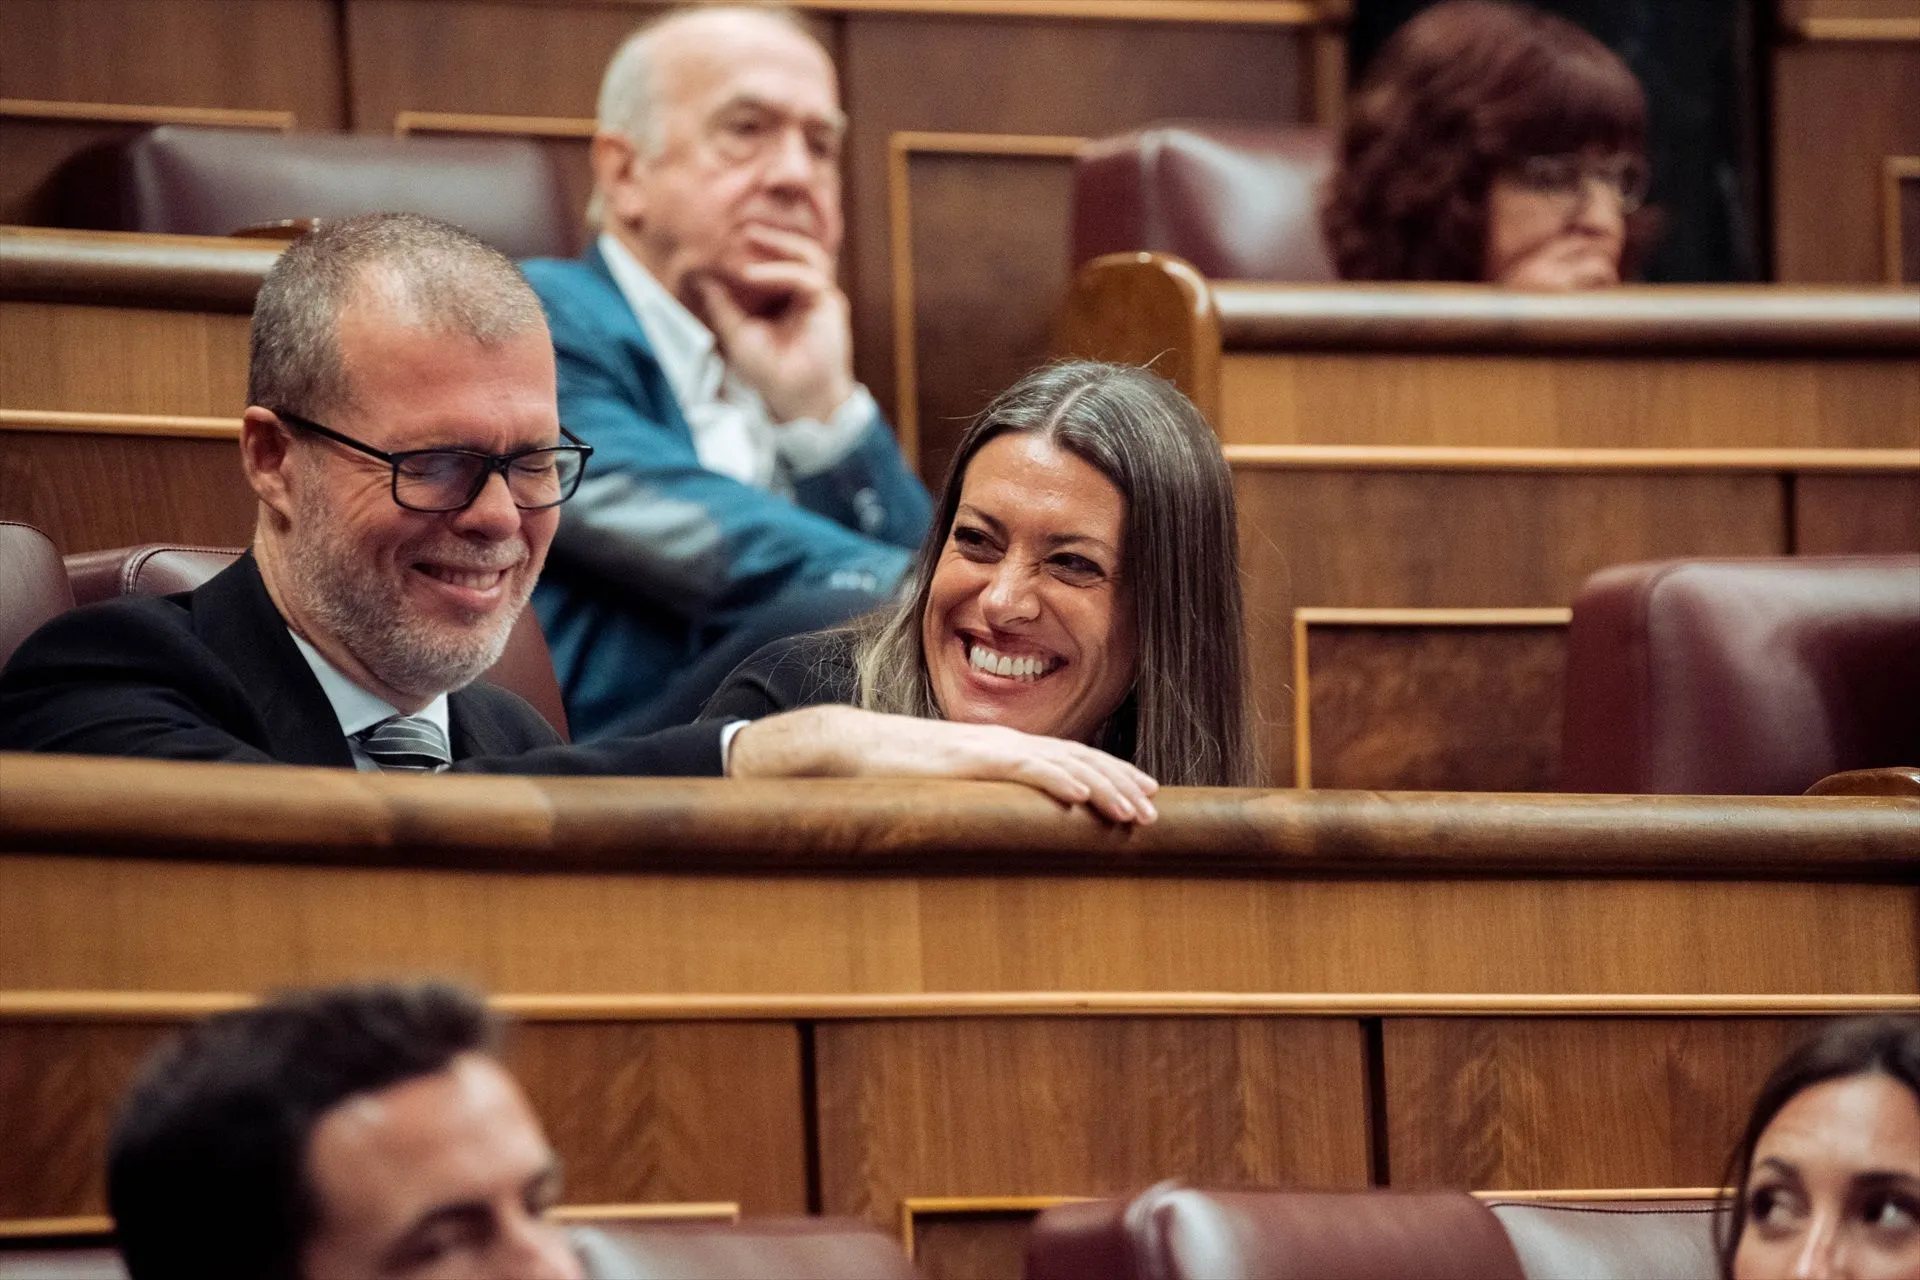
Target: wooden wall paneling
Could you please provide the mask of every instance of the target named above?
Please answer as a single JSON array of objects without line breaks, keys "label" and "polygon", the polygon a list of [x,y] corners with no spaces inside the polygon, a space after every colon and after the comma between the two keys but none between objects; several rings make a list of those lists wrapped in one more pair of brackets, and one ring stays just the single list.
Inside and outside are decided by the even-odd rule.
[{"label": "wooden wall paneling", "polygon": [[750,1215],[793,1215],[808,1210],[799,1028],[791,1022],[539,1022],[517,1024],[508,1037],[505,1061],[525,1088],[565,1166],[567,1201],[581,1203],[732,1201]]},{"label": "wooden wall paneling", "polygon": [[[905,452],[932,485],[944,475],[959,433],[986,401],[1030,370],[1049,344],[1054,299],[1064,292],[1069,275],[1068,248],[1058,229],[1032,217],[1033,209],[1066,208],[1071,194],[1071,158],[1085,139],[1002,135],[900,133],[891,138],[888,193],[893,267],[895,422]],[[919,365],[923,348],[929,355],[927,385],[922,389]]]},{"label": "wooden wall paneling", "polygon": [[235,547],[251,543],[257,503],[241,471],[235,426],[231,421],[204,419],[136,420],[136,430],[76,429],[56,423],[38,423],[51,415],[16,415],[0,412],[0,519],[20,520],[42,530],[64,554],[157,541]]},{"label": "wooden wall paneling", "polygon": [[[569,1203],[613,1206],[597,1216],[633,1217],[640,1204],[707,1203],[699,1216],[712,1217],[723,1204],[757,1216],[806,1212],[806,1167],[798,1029],[792,1022],[533,1022],[511,1029],[504,1060],[524,1087],[565,1166]],[[108,1130],[138,1064],[180,1022],[6,1019],[0,1021],[0,1129],[8,1138],[0,1165],[0,1220],[84,1217],[105,1212],[104,1161]]]},{"label": "wooden wall paneling", "polygon": [[1920,361],[1857,357],[1601,356],[1543,352],[1538,354],[1402,353],[1384,349],[1331,352],[1227,352],[1221,361],[1222,403],[1218,425],[1225,443],[1554,447],[1789,448],[1798,447],[1913,448],[1920,445]]},{"label": "wooden wall paneling", "polygon": [[[1275,21],[1231,24],[849,11],[844,16],[843,86],[851,122],[848,149],[849,245],[855,319],[856,372],[897,416],[902,411],[894,371],[895,335],[887,187],[890,138],[901,131],[1048,137],[1112,135],[1156,119],[1179,116],[1288,122],[1311,116],[1307,52],[1306,12],[1274,5]],[[1016,372],[1043,362],[1049,348],[1047,324],[1064,289],[1070,222],[1068,164],[928,158],[912,164],[917,314],[928,327],[916,333],[918,411],[929,463],[942,459],[958,427]],[[984,273],[975,255],[992,253]]]},{"label": "wooden wall paneling", "polygon": [[[932,991],[1070,989],[1084,990],[1455,991],[1602,992],[1815,990],[1910,991],[1915,982],[1914,894],[1840,886],[1737,885],[1711,889],[1670,884],[1404,881],[1350,884],[1317,880],[1184,883],[1173,894],[1136,882],[1025,881],[928,883],[918,892],[924,989]],[[1877,945],[1837,956],[1831,937],[1873,937]]]},{"label": "wooden wall paneling", "polygon": [[[1884,280],[1883,175],[1886,157],[1920,155],[1920,97],[1912,89],[1920,80],[1920,10],[1903,3],[1893,25],[1879,28],[1897,39],[1847,38],[1797,38],[1773,52],[1774,276],[1784,282],[1876,282]],[[1826,31],[1846,35],[1846,27]]]},{"label": "wooden wall paneling", "polygon": [[1252,671],[1268,744],[1270,783],[1284,786],[1293,780],[1293,610],[1302,607],[1447,608],[1566,607],[1587,575],[1610,564],[1683,555],[1787,554],[1784,496],[1775,475],[1528,472],[1343,470],[1272,467],[1229,450],[1235,474]]},{"label": "wooden wall paneling", "polygon": [[72,1217],[105,1213],[104,1154],[113,1113],[144,1056],[171,1030],[173,1024],[40,1022],[24,1020],[0,1022],[0,1132],[6,1135],[0,1162],[0,1220]]},{"label": "wooden wall paneling", "polygon": [[219,416],[236,420],[246,403],[249,315],[0,300],[0,319],[8,335],[0,347],[0,409],[19,411],[72,411],[96,414]]},{"label": "wooden wall paneling", "polygon": [[1568,609],[1457,610],[1295,608],[1294,625],[1294,785],[1343,789],[1549,791],[1558,777]]},{"label": "wooden wall paneling", "polygon": [[[228,992],[427,971],[443,973],[500,993],[863,994],[1002,992],[1908,992],[1920,970],[1913,889],[1890,885],[1571,880],[1588,853],[1570,837],[1559,873],[1549,878],[1335,880],[1300,876],[1172,881],[1091,877],[868,880],[619,877],[178,865],[119,858],[0,858],[0,988]],[[1647,835],[1648,857],[1680,858],[1673,843]],[[1875,938],[1874,947],[1834,948],[1832,937]]]},{"label": "wooden wall paneling", "polygon": [[1920,156],[1887,156],[1883,162],[1883,256],[1885,279],[1888,283],[1920,285]]},{"label": "wooden wall paneling", "polygon": [[[343,121],[335,0],[10,0],[0,8],[0,99],[15,100],[0,107],[0,223],[43,222],[55,216],[50,183],[61,164],[81,151],[148,123],[210,123],[308,129],[335,130]],[[192,56],[156,57],[156,50],[192,50]]]},{"label": "wooden wall paneling", "polygon": [[[590,137],[599,83],[608,59],[628,32],[668,5],[470,3],[466,0],[339,0],[345,7],[352,125],[360,133],[498,134],[533,137],[551,152],[566,197],[583,218],[592,187],[586,138]],[[581,246],[589,236],[583,220],[578,234]]]},{"label": "wooden wall paneling", "polygon": [[1793,489],[1794,511],[1794,549],[1798,554],[1905,553],[1920,551],[1920,475],[1802,475],[1796,477]]},{"label": "wooden wall paneling", "polygon": [[1386,1128],[1391,1185],[1516,1190],[1518,1187],[1717,1186],[1759,1084],[1811,1024],[1799,1018],[1385,1019],[1383,1023]]},{"label": "wooden wall paneling", "polygon": [[888,1229],[899,1221],[903,1201],[924,1196],[1112,1194],[1171,1176],[1211,1183],[1349,1187],[1366,1186],[1368,1149],[1363,1053],[1358,1023],[1340,1019],[1064,1019],[893,1021],[820,1025],[815,1031],[822,1207],[825,1212],[859,1214]]}]

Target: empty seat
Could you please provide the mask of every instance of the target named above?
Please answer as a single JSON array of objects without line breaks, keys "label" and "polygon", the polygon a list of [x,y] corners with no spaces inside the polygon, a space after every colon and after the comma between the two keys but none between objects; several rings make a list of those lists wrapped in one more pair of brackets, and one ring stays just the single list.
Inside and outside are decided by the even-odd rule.
[{"label": "empty seat", "polygon": [[1086,145],[1075,160],[1073,199],[1073,262],[1077,265],[1109,252],[1154,251],[1183,257],[1209,278],[1321,283],[1336,278],[1319,227],[1320,192],[1335,163],[1336,136],[1325,127],[1186,122],[1168,122]]},{"label": "empty seat", "polygon": [[1848,770],[1920,764],[1920,555],[1669,561],[1611,567],[1587,579],[1574,601],[1565,691],[1562,781],[1565,790],[1646,794],[1801,794],[1821,778]]},{"label": "empty seat", "polygon": [[1348,1192],[1204,1191],[1165,1182],[1128,1201],[1111,1200],[1059,1206],[1041,1214],[1028,1240],[1027,1280],[1391,1280],[1411,1276],[1472,1276],[1479,1280],[1524,1280],[1521,1266],[1498,1221],[1477,1200],[1463,1192]]},{"label": "empty seat", "polygon": [[547,151],[531,139],[294,134],[255,130],[163,125],[91,151],[71,161],[60,177],[63,213],[70,225],[114,230],[224,236],[244,229],[286,220],[343,218],[365,213],[393,211],[431,215],[459,225],[513,257],[569,255],[575,250],[577,217],[569,208]]},{"label": "empty seat", "polygon": [[[192,590],[232,563],[241,554],[239,549],[169,544],[149,544],[77,554],[65,560],[74,602],[85,604],[125,594],[165,595]],[[533,610],[527,607],[515,621],[502,656],[488,672],[486,679],[519,695],[535,708],[565,741],[569,733],[563,703],[547,646]]]},{"label": "empty seat", "polygon": [[1167,1182],[1134,1198],[1061,1206],[1042,1213],[1028,1239],[1027,1280],[1286,1280],[1316,1276],[1331,1280],[1383,1280],[1411,1276],[1453,1276],[1523,1280],[1712,1280],[1718,1274],[1713,1245],[1714,1200],[1578,1201],[1481,1200],[1464,1192],[1375,1190],[1360,1192],[1202,1191]]}]

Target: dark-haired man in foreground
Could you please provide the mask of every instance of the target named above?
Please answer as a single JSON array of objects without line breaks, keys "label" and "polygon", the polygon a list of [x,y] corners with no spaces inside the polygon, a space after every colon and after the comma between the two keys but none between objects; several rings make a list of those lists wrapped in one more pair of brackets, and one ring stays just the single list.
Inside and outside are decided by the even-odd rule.
[{"label": "dark-haired man in foreground", "polygon": [[28,638],[0,676],[0,749],[423,771],[776,776],[863,775],[1018,780],[1121,821],[1152,820],[1152,780],[1129,765],[1085,746],[988,727],[916,720],[821,706],[748,723],[690,725],[640,737],[566,746],[530,705],[478,679],[496,662],[538,576],[555,533],[559,507],[580,483],[589,452],[565,433],[557,417],[554,353],[540,304],[513,263],[457,228],[413,215],[374,215],[324,226],[288,247],[264,281],[256,303],[240,460],[259,504],[253,550],[196,591],[168,598],[124,598],[69,612]]},{"label": "dark-haired man in foreground", "polygon": [[346,987],[287,996],[257,1008],[219,1015],[184,1031],[150,1058],[124,1104],[110,1140],[108,1190],[118,1243],[133,1280],[307,1280],[447,1277],[570,1280],[619,1272],[619,1251],[596,1232],[569,1233],[546,1218],[561,1189],[557,1161],[523,1093],[496,1057],[497,1028],[478,999],[454,987],[423,984]]}]

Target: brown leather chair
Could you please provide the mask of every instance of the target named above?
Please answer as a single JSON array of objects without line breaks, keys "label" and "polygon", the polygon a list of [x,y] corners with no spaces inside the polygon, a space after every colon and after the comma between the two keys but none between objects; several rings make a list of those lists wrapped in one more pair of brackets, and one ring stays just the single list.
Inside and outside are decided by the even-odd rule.
[{"label": "brown leather chair", "polygon": [[[913,1280],[918,1274],[895,1239],[860,1221],[841,1218],[772,1218],[734,1222],[698,1222],[667,1224],[598,1224],[597,1233],[618,1252],[623,1265],[619,1273],[647,1280],[728,1280],[752,1276],[759,1280]],[[579,1238],[592,1232],[575,1232],[591,1270],[595,1257],[591,1244]]]},{"label": "brown leather chair", "polygon": [[1677,1280],[1716,1280],[1718,1274],[1713,1232],[1719,1202],[1711,1200],[1554,1202],[1515,1200],[1486,1200],[1486,1205],[1507,1233],[1528,1280],[1621,1280],[1654,1276]]},{"label": "brown leather chair", "polygon": [[49,539],[37,529],[20,522],[0,521],[0,666],[4,666],[20,643],[47,621],[73,607],[74,599],[57,550]]},{"label": "brown leather chair", "polygon": [[1209,278],[1322,283],[1336,277],[1319,228],[1320,192],[1335,163],[1336,135],[1325,127],[1186,122],[1166,122],[1086,145],[1076,158],[1073,195],[1073,263],[1077,265],[1111,252],[1156,251],[1183,257]]},{"label": "brown leather chair", "polygon": [[1562,786],[1570,792],[1800,795],[1821,778],[1848,770],[1920,764],[1920,555],[1674,561],[1616,566],[1589,577],[1574,601],[1565,690]]},{"label": "brown leather chair", "polygon": [[[65,561],[74,603],[86,604],[127,594],[165,595],[194,589],[233,562],[240,549],[166,544],[147,545],[76,554]],[[531,607],[515,621],[502,656],[486,675],[488,680],[521,696],[547,719],[564,741],[569,735],[564,706],[547,645]]]},{"label": "brown leather chair", "polygon": [[568,205],[548,152],[531,139],[297,134],[242,129],[161,126],[88,152],[72,161],[60,175],[62,213],[70,225],[112,230],[221,236],[282,220],[333,219],[380,211],[419,212],[459,224],[512,257],[567,256],[576,250],[578,218]]},{"label": "brown leather chair", "polygon": [[1204,1191],[1165,1182],[1128,1201],[1111,1200],[1059,1206],[1042,1212],[1028,1239],[1026,1280],[1390,1280],[1411,1276],[1470,1276],[1480,1280],[1526,1280],[1521,1265],[1497,1219],[1473,1197],[1463,1192],[1350,1192]]}]

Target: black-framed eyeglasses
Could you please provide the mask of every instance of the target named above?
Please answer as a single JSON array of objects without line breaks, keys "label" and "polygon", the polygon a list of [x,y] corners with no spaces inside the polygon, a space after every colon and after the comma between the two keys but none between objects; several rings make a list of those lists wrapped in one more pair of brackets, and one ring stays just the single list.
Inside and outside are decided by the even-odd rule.
[{"label": "black-framed eyeglasses", "polygon": [[1529,156],[1519,164],[1512,174],[1520,184],[1531,190],[1572,200],[1584,197],[1588,181],[1597,181],[1617,195],[1623,213],[1632,214],[1644,204],[1650,185],[1650,170],[1644,159],[1632,153],[1597,156],[1575,152],[1561,154]]},{"label": "black-framed eyeglasses", "polygon": [[445,513],[464,510],[477,499],[492,474],[500,473],[516,506],[523,510],[539,510],[558,506],[575,494],[593,449],[562,426],[561,433],[570,444],[522,449],[501,455],[460,448],[439,448],[386,452],[324,425],[284,410],[273,410],[277,418],[290,425],[361,452],[391,466],[391,491],[394,502],[403,508],[424,513]]}]

